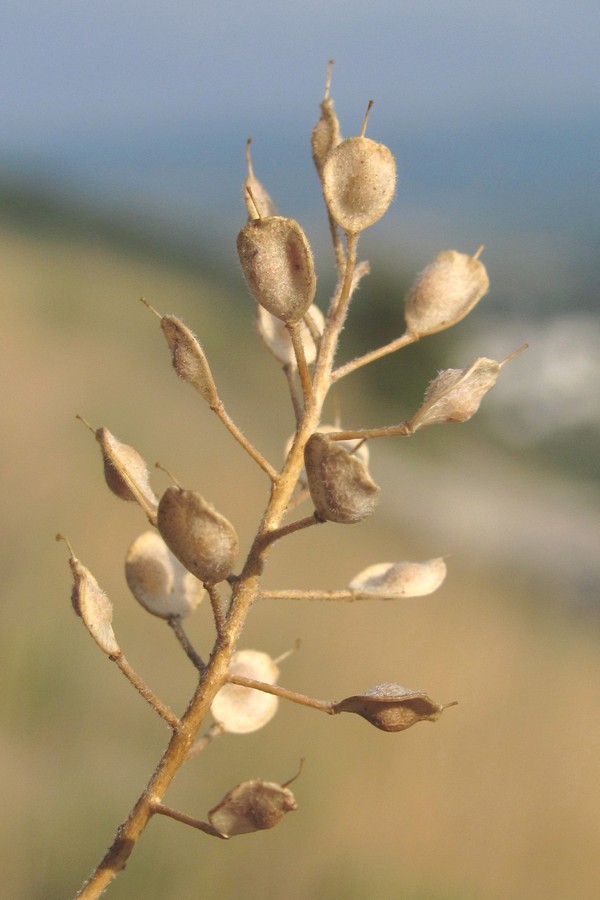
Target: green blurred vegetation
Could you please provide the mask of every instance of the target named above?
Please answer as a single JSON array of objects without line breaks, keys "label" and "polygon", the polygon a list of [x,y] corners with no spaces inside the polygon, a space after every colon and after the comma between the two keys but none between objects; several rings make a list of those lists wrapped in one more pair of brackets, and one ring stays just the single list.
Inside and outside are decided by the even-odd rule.
[{"label": "green blurred vegetation", "polygon": [[[65,548],[53,542],[55,531],[64,532],[115,603],[115,630],[129,660],[162,699],[178,711],[193,691],[194,675],[164,624],[144,615],[127,594],[121,565],[128,543],[146,526],[140,513],[109,494],[102,481],[98,448],[74,416],[79,413],[171,468],[182,482],[203,492],[237,527],[245,547],[265,501],[266,481],[190,389],[175,381],[157,322],[137,300],[142,293],[159,310],[177,313],[201,336],[229,412],[274,461],[292,428],[285,383],[253,334],[253,310],[237,275],[233,234],[230,276],[222,282],[200,256],[180,255],[137,228],[130,234],[45,198],[9,203],[5,192],[0,283],[3,311],[2,565],[3,625],[0,635],[3,687],[0,759],[5,776],[2,824],[3,896],[10,900],[54,900],[72,895],[101,854],[141,789],[168,738],[164,727],[96,648],[69,606],[70,579]],[[519,569],[458,557],[440,594],[399,604],[328,606],[269,602],[255,607],[243,643],[279,655],[301,637],[303,647],[283,665],[282,683],[316,696],[337,698],[389,679],[424,689],[441,702],[460,700],[435,726],[421,725],[403,735],[383,735],[360,721],[331,720],[308,710],[285,707],[265,730],[245,737],[224,736],[184,768],[166,801],[201,818],[235,784],[252,776],[285,782],[305,756],[305,770],[294,787],[300,808],[273,831],[220,843],[168,820],[153,821],[109,897],[151,900],[191,900],[198,897],[256,900],[483,900],[592,898],[598,894],[597,841],[600,818],[600,780],[598,776],[600,663],[595,629],[570,617],[555,588]],[[296,535],[276,549],[265,577],[269,587],[338,587],[374,560],[435,556],[443,551],[407,511],[400,525],[383,510],[357,529],[325,528]],[[372,374],[387,396],[418,396],[439,361],[440,341],[403,359],[378,362]],[[399,293],[396,284],[382,281],[380,289],[364,288],[349,322],[368,348],[398,329],[379,296]],[[383,418],[366,372],[341,391],[343,415]],[[201,607],[190,626],[191,637],[205,653],[213,640],[210,612]],[[422,504],[437,517],[435,488],[423,482]],[[499,495],[512,489],[499,464],[496,478]],[[407,453],[402,478],[413,454],[427,454],[428,442]]]}]

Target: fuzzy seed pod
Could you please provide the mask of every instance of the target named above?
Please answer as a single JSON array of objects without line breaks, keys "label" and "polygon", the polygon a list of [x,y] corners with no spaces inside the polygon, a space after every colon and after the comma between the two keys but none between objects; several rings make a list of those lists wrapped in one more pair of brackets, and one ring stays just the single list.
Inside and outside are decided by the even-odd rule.
[{"label": "fuzzy seed pod", "polygon": [[342,140],[339,123],[334,107],[333,101],[329,94],[331,67],[331,62],[328,69],[325,95],[320,105],[321,115],[313,129],[311,137],[312,156],[319,178],[322,178],[323,167],[329,154]]},{"label": "fuzzy seed pod", "polygon": [[209,812],[208,818],[211,825],[221,836],[228,837],[268,829],[278,824],[286,813],[298,809],[294,794],[286,787],[276,784],[255,779],[238,785],[229,792],[216,807]]},{"label": "fuzzy seed pod", "polygon": [[109,489],[118,497],[126,501],[139,502],[139,498],[136,494],[136,490],[148,506],[155,509],[158,501],[150,486],[148,468],[143,458],[134,448],[117,440],[111,432],[105,427],[100,427],[94,432],[101,449],[104,465],[104,476]]},{"label": "fuzzy seed pod", "polygon": [[423,404],[410,421],[409,426],[412,431],[427,425],[454,422],[463,422],[469,420],[479,408],[484,396],[495,384],[502,364],[488,358],[478,358],[469,368],[444,370],[431,382],[425,394]]},{"label": "fuzzy seed pod", "polygon": [[[368,469],[370,453],[367,441],[363,441],[353,439],[335,442],[351,455],[356,457]],[[338,425],[321,424],[318,428],[318,433],[323,434],[340,431],[342,426]],[[299,481],[303,486],[307,486],[307,480],[306,471],[303,467],[298,477]],[[286,459],[292,447],[295,435],[292,435],[287,441],[285,449],[285,457]]]},{"label": "fuzzy seed pod", "polygon": [[455,704],[451,703],[444,706],[437,704],[421,691],[412,691],[397,684],[380,684],[368,690],[363,694],[350,697],[333,704],[333,713],[351,712],[359,715],[381,730],[388,732],[400,732],[421,721],[436,721],[441,715],[444,709]]},{"label": "fuzzy seed pod", "polygon": [[112,626],[112,603],[101,588],[92,573],[75,557],[71,554],[69,561],[74,580],[71,597],[74,610],[82,619],[87,629],[102,651],[109,656],[117,656],[122,653],[116,640]]},{"label": "fuzzy seed pod", "polygon": [[[268,349],[282,365],[297,368],[297,362],[289,332],[282,321],[274,316],[263,307],[258,304],[257,309],[257,325],[260,336]],[[317,348],[309,330],[304,320],[301,325],[301,336],[307,364],[312,364],[316,357]],[[317,331],[322,334],[324,327],[324,316],[315,304],[312,304],[306,314],[311,316]]]},{"label": "fuzzy seed pod", "polygon": [[177,375],[196,389],[210,405],[218,401],[217,391],[207,359],[195,335],[189,330],[185,324],[175,317],[166,315],[161,317],[161,326],[172,356],[172,365]]},{"label": "fuzzy seed pod", "polygon": [[325,160],[322,176],[324,197],[329,210],[335,221],[348,233],[357,233],[375,223],[387,210],[395,193],[396,175],[395,160],[389,148],[363,136],[354,136],[344,140],[331,151]]},{"label": "fuzzy seed pod", "polygon": [[471,256],[451,250],[440,253],[434,260],[417,278],[406,297],[404,311],[407,328],[411,333],[420,336],[432,334],[450,327],[463,319],[486,293],[489,287],[489,280],[485,267],[478,258],[481,248],[476,255]]},{"label": "fuzzy seed pod", "polygon": [[[211,707],[211,712],[215,720],[229,733],[246,734],[260,729],[272,719],[278,709],[278,698],[274,695],[241,685],[229,683],[224,685],[216,695]],[[253,650],[244,650],[234,653],[229,666],[230,674],[243,676],[270,684],[276,684],[280,670],[268,654]]]},{"label": "fuzzy seed pod", "polygon": [[348,588],[362,595],[376,596],[385,599],[394,599],[429,595],[438,589],[445,579],[447,572],[446,564],[443,558],[435,558],[422,562],[413,562],[403,561],[392,563],[380,563],[372,565],[362,571],[349,583]]},{"label": "fuzzy seed pod", "polygon": [[231,573],[238,549],[238,537],[231,523],[202,498],[199,493],[172,486],[165,491],[159,503],[157,523],[159,531],[168,547],[186,569],[206,584],[216,584],[223,580]]},{"label": "fuzzy seed pod", "polygon": [[305,314],[313,301],[316,291],[316,277],[312,253],[305,235],[298,223],[288,218],[273,216],[251,220],[240,232],[237,239],[237,249],[244,276],[251,292],[258,303],[278,318],[288,324],[298,322]]},{"label": "fuzzy seed pod", "polygon": [[371,478],[364,463],[326,435],[316,432],[309,439],[304,450],[305,466],[309,489],[316,513],[321,519],[343,524],[354,524],[371,515],[379,499],[380,489]]},{"label": "fuzzy seed pod", "polygon": [[128,585],[134,597],[149,613],[168,620],[171,616],[186,617],[192,613],[203,599],[204,591],[201,584],[193,574],[186,570],[176,557],[170,552],[162,538],[154,531],[145,531],[130,546],[126,557],[125,572]]},{"label": "fuzzy seed pod", "polygon": [[277,216],[277,209],[272,199],[260,181],[255,177],[252,165],[250,148],[252,141],[250,137],[246,143],[246,157],[248,174],[244,182],[243,193],[249,221],[262,217]]}]

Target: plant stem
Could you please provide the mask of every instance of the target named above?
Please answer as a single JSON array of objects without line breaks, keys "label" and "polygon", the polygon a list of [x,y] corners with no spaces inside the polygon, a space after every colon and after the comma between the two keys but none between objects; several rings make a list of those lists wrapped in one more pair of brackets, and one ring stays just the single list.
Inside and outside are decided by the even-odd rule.
[{"label": "plant stem", "polygon": [[172,713],[160,700],[137,674],[130,665],[122,654],[110,657],[116,664],[125,676],[147,702],[167,723],[175,732],[181,729],[182,723],[179,718]]},{"label": "plant stem", "polygon": [[314,708],[327,713],[333,716],[333,703],[330,701],[324,701],[309,697],[303,694],[286,689],[278,685],[258,681],[254,679],[239,675],[229,675],[228,680],[231,683],[269,693],[298,704],[309,707]]}]

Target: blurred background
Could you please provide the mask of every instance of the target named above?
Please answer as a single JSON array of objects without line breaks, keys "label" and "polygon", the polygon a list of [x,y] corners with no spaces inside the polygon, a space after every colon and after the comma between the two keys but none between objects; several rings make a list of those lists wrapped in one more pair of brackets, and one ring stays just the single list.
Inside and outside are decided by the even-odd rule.
[{"label": "blurred background", "polygon": [[[272,553],[266,586],[342,588],[361,568],[378,561],[452,555],[447,582],[435,596],[398,603],[329,607],[268,601],[255,607],[243,643],[278,656],[301,638],[301,649],[283,664],[282,683],[320,698],[340,698],[386,680],[425,690],[440,702],[460,700],[433,728],[425,723],[401,735],[383,735],[353,717],[332,720],[305,709],[283,707],[267,729],[246,737],[223,736],[182,771],[166,801],[200,818],[236,783],[254,777],[285,782],[305,756],[305,770],[294,788],[300,808],[273,831],[220,843],[168,820],[154,821],[109,896],[150,900],[191,900],[196,897],[475,900],[494,898],[593,898],[600,892],[597,851],[600,822],[599,469],[598,161],[600,154],[598,33],[600,8],[590,0],[529,4],[473,0],[223,4],[41,1],[5,4],[0,12],[0,204],[2,347],[2,664],[3,897],[51,900],[72,896],[111,840],[166,745],[166,730],[94,645],[71,610],[67,552],[52,539],[63,531],[114,601],[116,633],[128,659],[166,703],[180,711],[194,688],[193,672],[162,622],[148,618],[127,594],[122,568],[126,548],[144,527],[143,515],[109,494],[102,480],[98,447],[74,414],[104,426],[209,498],[236,526],[246,548],[266,500],[266,481],[190,389],[175,380],[159,327],[137,298],[181,317],[201,337],[228,411],[275,463],[293,426],[284,379],[255,336],[253,308],[239,274],[234,238],[243,221],[244,144],[253,135],[254,168],[283,213],[301,221],[313,246],[320,276],[317,300],[324,309],[335,276],[318,182],[310,160],[309,137],[322,98],[327,60],[335,58],[332,91],[344,135],[358,132],[368,99],[375,99],[367,133],[391,147],[399,164],[397,198],[388,215],[361,238],[360,255],[372,262],[343,336],[342,359],[370,349],[402,332],[402,298],[414,275],[443,248],[472,253],[483,243],[491,292],[464,323],[342,381],[328,412],[350,427],[401,421],[418,406],[425,386],[441,367],[465,367],[479,354],[500,360],[526,341],[530,348],[507,366],[477,417],[465,425],[430,429],[406,441],[371,442],[371,470],[384,495],[375,517],[355,528],[328,527],[292,536]],[[209,610],[200,608],[189,629],[201,652],[213,642]]]}]

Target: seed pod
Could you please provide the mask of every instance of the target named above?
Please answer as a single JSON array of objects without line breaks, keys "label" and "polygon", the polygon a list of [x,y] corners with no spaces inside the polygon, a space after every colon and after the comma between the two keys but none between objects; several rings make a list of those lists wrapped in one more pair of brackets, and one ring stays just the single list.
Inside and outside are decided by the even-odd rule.
[{"label": "seed pod", "polygon": [[316,291],[316,278],[312,254],[307,240],[300,226],[292,219],[276,216],[251,220],[240,232],[237,239],[237,249],[244,276],[251,292],[258,303],[278,318],[288,324],[298,322],[305,314],[313,301]]},{"label": "seed pod", "polygon": [[161,326],[171,352],[173,368],[178,376],[197,390],[209,404],[215,404],[218,399],[217,391],[207,359],[195,335],[188,329],[186,325],[174,316],[161,316]]},{"label": "seed pod", "polygon": [[207,584],[215,584],[225,579],[231,572],[238,549],[238,537],[231,523],[202,498],[199,493],[172,486],[165,491],[159,503],[157,523],[159,531],[168,547],[182,564],[201,581]]},{"label": "seed pod", "polygon": [[[230,683],[224,685],[215,696],[211,708],[211,712],[215,720],[229,733],[246,734],[260,729],[272,719],[278,708],[278,697],[256,689]],[[268,654],[254,650],[244,650],[234,653],[229,666],[229,674],[240,675],[270,684],[276,684],[280,670]]]},{"label": "seed pod", "polygon": [[[354,439],[334,442],[347,451],[349,455],[354,456],[368,469],[370,453],[367,441]],[[342,426],[338,425],[321,424],[318,428],[318,433],[323,434],[340,431]],[[295,435],[292,435],[287,441],[285,449],[285,456],[286,460],[291,449]],[[307,481],[306,471],[303,467],[298,477],[300,483],[306,487]]]},{"label": "seed pod", "polygon": [[[69,562],[74,580],[71,597],[73,607],[77,615],[81,617],[88,631],[104,653],[111,657],[120,656],[121,652],[112,627],[112,603],[101,588],[93,575],[72,553],[70,546],[67,541],[70,553]],[[57,535],[57,541],[62,536]]]},{"label": "seed pod", "polygon": [[417,278],[406,297],[404,311],[407,328],[411,333],[420,336],[432,334],[450,327],[465,317],[486,293],[489,287],[489,279],[485,268],[478,257],[483,247],[473,256],[451,250],[440,253],[434,260]]},{"label": "seed pod", "polygon": [[444,370],[431,382],[425,394],[423,404],[409,422],[409,427],[412,432],[426,425],[453,422],[463,422],[469,420],[478,409],[485,394],[495,385],[502,363],[482,357],[475,360],[469,368]]},{"label": "seed pod", "polygon": [[243,189],[244,199],[248,214],[248,220],[251,221],[261,217],[273,216],[277,216],[277,210],[275,204],[266,190],[259,180],[255,177],[252,166],[250,146],[253,138],[249,138],[246,143],[246,158],[248,174],[245,180]]},{"label": "seed pod", "polygon": [[309,489],[316,513],[321,519],[343,524],[354,524],[371,515],[379,499],[380,489],[371,478],[365,465],[361,460],[350,454],[339,443],[332,440],[323,434],[316,432],[309,439],[304,450],[305,466]]},{"label": "seed pod", "polygon": [[148,468],[143,458],[134,448],[117,440],[111,432],[105,427],[100,427],[94,432],[101,449],[104,465],[104,476],[109,489],[118,497],[126,501],[142,502],[144,506],[156,509],[158,501],[150,486]]},{"label": "seed pod", "polygon": [[[282,321],[274,316],[263,307],[258,304],[257,309],[257,325],[260,336],[268,349],[282,365],[296,368],[297,362],[289,332]],[[301,324],[301,336],[307,364],[312,364],[316,357],[317,348],[308,327],[303,320]],[[312,304],[306,314],[311,316],[318,333],[322,334],[324,327],[324,319],[323,315],[316,305]]]},{"label": "seed pod", "polygon": [[363,136],[354,136],[344,140],[331,151],[325,160],[322,175],[324,197],[330,213],[339,226],[349,233],[357,233],[375,223],[387,210],[395,193],[396,175],[395,160],[389,148]]},{"label": "seed pod", "polygon": [[397,684],[382,684],[369,689],[364,694],[349,697],[332,705],[333,713],[351,712],[359,715],[381,730],[388,732],[397,732],[402,731],[421,721],[436,721],[441,715],[444,709],[455,704],[455,702],[444,705],[439,705],[423,692],[409,690]]},{"label": "seed pod", "polygon": [[385,599],[394,599],[429,595],[438,589],[445,579],[447,572],[446,564],[443,558],[436,558],[421,562],[402,561],[393,563],[380,563],[369,566],[354,577],[347,587],[362,595],[376,596]]},{"label": "seed pod", "polygon": [[332,60],[328,67],[325,95],[320,105],[321,115],[313,129],[311,137],[312,156],[319,178],[322,178],[323,167],[329,154],[342,140],[339,123],[334,107],[333,101],[329,94]]},{"label": "seed pod", "polygon": [[268,829],[278,824],[287,812],[297,810],[297,804],[293,794],[287,787],[256,779],[239,784],[234,788],[208,814],[209,823],[221,834],[226,837]]},{"label": "seed pod", "polygon": [[170,552],[162,538],[154,531],[145,531],[130,546],[126,557],[125,572],[128,585],[134,597],[148,612],[161,618],[167,619],[173,616],[186,617],[192,613],[203,599],[204,591],[201,584],[195,576],[186,570],[176,557]]}]

